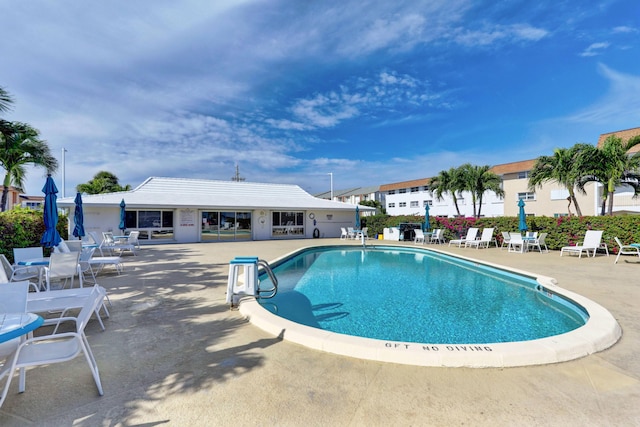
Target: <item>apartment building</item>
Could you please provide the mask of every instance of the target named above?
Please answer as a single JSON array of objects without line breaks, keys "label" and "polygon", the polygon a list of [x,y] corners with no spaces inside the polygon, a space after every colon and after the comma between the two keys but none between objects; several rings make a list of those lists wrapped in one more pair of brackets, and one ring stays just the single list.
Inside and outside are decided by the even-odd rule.
[{"label": "apartment building", "polygon": [[[619,214],[625,214],[629,213],[636,214],[640,213],[640,197],[634,198],[634,191],[632,187],[628,186],[620,186],[615,189],[614,198],[613,211],[614,215]],[[598,141],[597,146],[601,147],[604,142],[609,136],[614,135],[626,142],[631,138],[640,135],[640,127],[601,134]],[[640,152],[640,145],[637,145],[629,151],[629,154],[634,154]],[[598,205],[602,204],[601,199],[602,191],[600,191]],[[601,211],[597,210],[598,214]]]}]

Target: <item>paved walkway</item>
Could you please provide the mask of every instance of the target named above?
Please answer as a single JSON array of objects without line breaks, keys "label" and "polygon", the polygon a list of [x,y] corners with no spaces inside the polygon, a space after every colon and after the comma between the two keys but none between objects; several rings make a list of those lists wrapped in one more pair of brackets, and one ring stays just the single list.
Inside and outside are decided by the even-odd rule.
[{"label": "paved walkway", "polygon": [[255,255],[268,261],[305,245],[343,243],[336,239],[276,241],[147,246],[135,257],[127,256],[123,275],[108,273],[99,276],[100,283],[108,289],[113,305],[103,333],[95,320],[86,329],[100,369],[105,395],[99,398],[85,361],[81,357],[67,363],[31,369],[27,375],[27,392],[17,395],[17,377],[0,412],[0,426],[126,426],[143,425],[208,426],[212,425],[347,426],[409,425],[432,426],[467,425],[640,426],[640,264],[637,259],[627,258],[614,266],[614,257],[599,256],[594,259],[560,256],[558,252],[514,254],[496,249],[443,249],[473,257],[555,277],[561,286],[585,296],[608,308],[623,328],[622,340],[608,350],[574,361],[553,365],[502,369],[428,368],[367,361],[318,352],[273,337],[248,322],[224,304],[229,259]]}]

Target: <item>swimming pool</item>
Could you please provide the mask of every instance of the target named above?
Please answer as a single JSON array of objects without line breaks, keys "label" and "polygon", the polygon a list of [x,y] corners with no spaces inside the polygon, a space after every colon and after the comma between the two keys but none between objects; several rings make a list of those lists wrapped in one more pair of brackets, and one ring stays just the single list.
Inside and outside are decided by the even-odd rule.
[{"label": "swimming pool", "polygon": [[[424,249],[380,246],[364,249],[351,246],[307,248],[271,263],[279,281],[279,293],[273,300],[262,300],[263,307],[244,301],[240,309],[255,323],[290,340],[318,349],[361,358],[431,366],[515,366],[569,360],[611,346],[619,337],[619,326],[607,311],[593,302],[557,287],[552,279]],[[603,324],[609,325],[604,335],[600,329]]]}]

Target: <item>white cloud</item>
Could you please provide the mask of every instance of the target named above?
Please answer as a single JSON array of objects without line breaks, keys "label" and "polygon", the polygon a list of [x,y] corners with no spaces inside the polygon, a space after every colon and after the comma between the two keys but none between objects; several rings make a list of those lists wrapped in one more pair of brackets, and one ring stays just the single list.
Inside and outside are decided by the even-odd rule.
[{"label": "white cloud", "polygon": [[636,28],[627,26],[616,26],[618,27],[614,27],[612,31],[614,33],[625,33],[627,34],[632,33],[636,33],[640,31]]},{"label": "white cloud", "polygon": [[505,43],[515,43],[523,41],[537,41],[549,35],[548,31],[544,29],[531,26],[527,24],[515,24],[507,26],[501,25],[486,25],[484,29],[476,30],[471,30],[460,28],[457,29],[454,39],[458,44],[473,47],[493,45],[500,42]]},{"label": "white cloud", "polygon": [[608,42],[597,42],[599,43],[594,43],[589,46],[581,53],[580,52],[580,56],[585,57],[590,57],[594,56],[599,55],[601,54],[603,50],[607,49],[610,45],[610,43]]},{"label": "white cloud", "polygon": [[600,73],[609,81],[610,86],[608,92],[600,99],[595,103],[568,117],[568,121],[594,125],[598,125],[605,131],[623,129],[632,126],[637,126],[638,122],[638,111],[640,111],[640,75],[632,75],[618,72],[610,68],[603,64],[599,64],[598,68]]}]

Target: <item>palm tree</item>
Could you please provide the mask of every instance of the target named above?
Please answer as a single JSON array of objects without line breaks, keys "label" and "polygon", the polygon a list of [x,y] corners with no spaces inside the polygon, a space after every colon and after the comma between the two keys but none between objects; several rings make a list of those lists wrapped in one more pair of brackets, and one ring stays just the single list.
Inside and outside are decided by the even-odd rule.
[{"label": "palm tree", "polygon": [[457,216],[461,216],[457,199],[457,194],[464,189],[460,177],[459,169],[451,168],[447,171],[443,170],[435,177],[431,178],[430,186],[430,190],[437,200],[442,200],[444,194],[450,194],[457,212]]},{"label": "palm tree", "polygon": [[3,182],[4,186],[0,203],[0,211],[6,211],[8,190],[11,185],[21,188],[26,174],[25,166],[29,164],[46,168],[47,173],[52,173],[57,170],[58,164],[56,158],[52,156],[46,141],[40,139],[38,131],[25,123],[0,120],[0,165],[6,172]]},{"label": "palm tree", "polygon": [[576,188],[583,193],[585,193],[583,186],[579,185],[581,176],[579,165],[580,157],[589,151],[593,146],[586,144],[576,144],[569,149],[563,148],[556,148],[552,156],[543,156],[539,157],[530,173],[529,180],[529,188],[533,191],[536,187],[542,188],[544,183],[550,181],[555,181],[567,189],[569,194],[570,201],[569,206],[573,202],[577,216],[582,216],[581,210],[577,201],[575,191]]},{"label": "palm tree", "polygon": [[4,89],[5,88],[0,87],[0,112],[8,111],[10,108],[11,104],[13,104],[13,100],[9,93]]},{"label": "palm tree", "polygon": [[490,171],[491,167],[487,165],[481,166],[476,166],[466,163],[459,168],[464,184],[464,189],[471,193],[473,208],[473,215],[478,219],[481,215],[481,211],[483,196],[486,191],[491,191],[500,196],[504,196],[504,192],[501,186],[502,181],[499,176]]},{"label": "palm tree", "polygon": [[581,182],[582,187],[587,182],[597,181],[603,184],[603,201],[601,214],[605,215],[605,201],[607,205],[607,214],[612,216],[615,189],[619,186],[631,186],[634,190],[634,197],[640,196],[640,151],[630,156],[629,151],[632,147],[640,144],[640,135],[631,138],[626,142],[614,135],[610,135],[599,148],[594,148],[584,156],[579,166],[584,172]]},{"label": "palm tree", "polygon": [[131,189],[131,185],[127,185],[123,187],[119,183],[117,176],[107,171],[101,171],[94,175],[93,179],[88,182],[83,184],[79,184],[75,189],[79,192],[89,194],[98,194],[132,190]]}]

